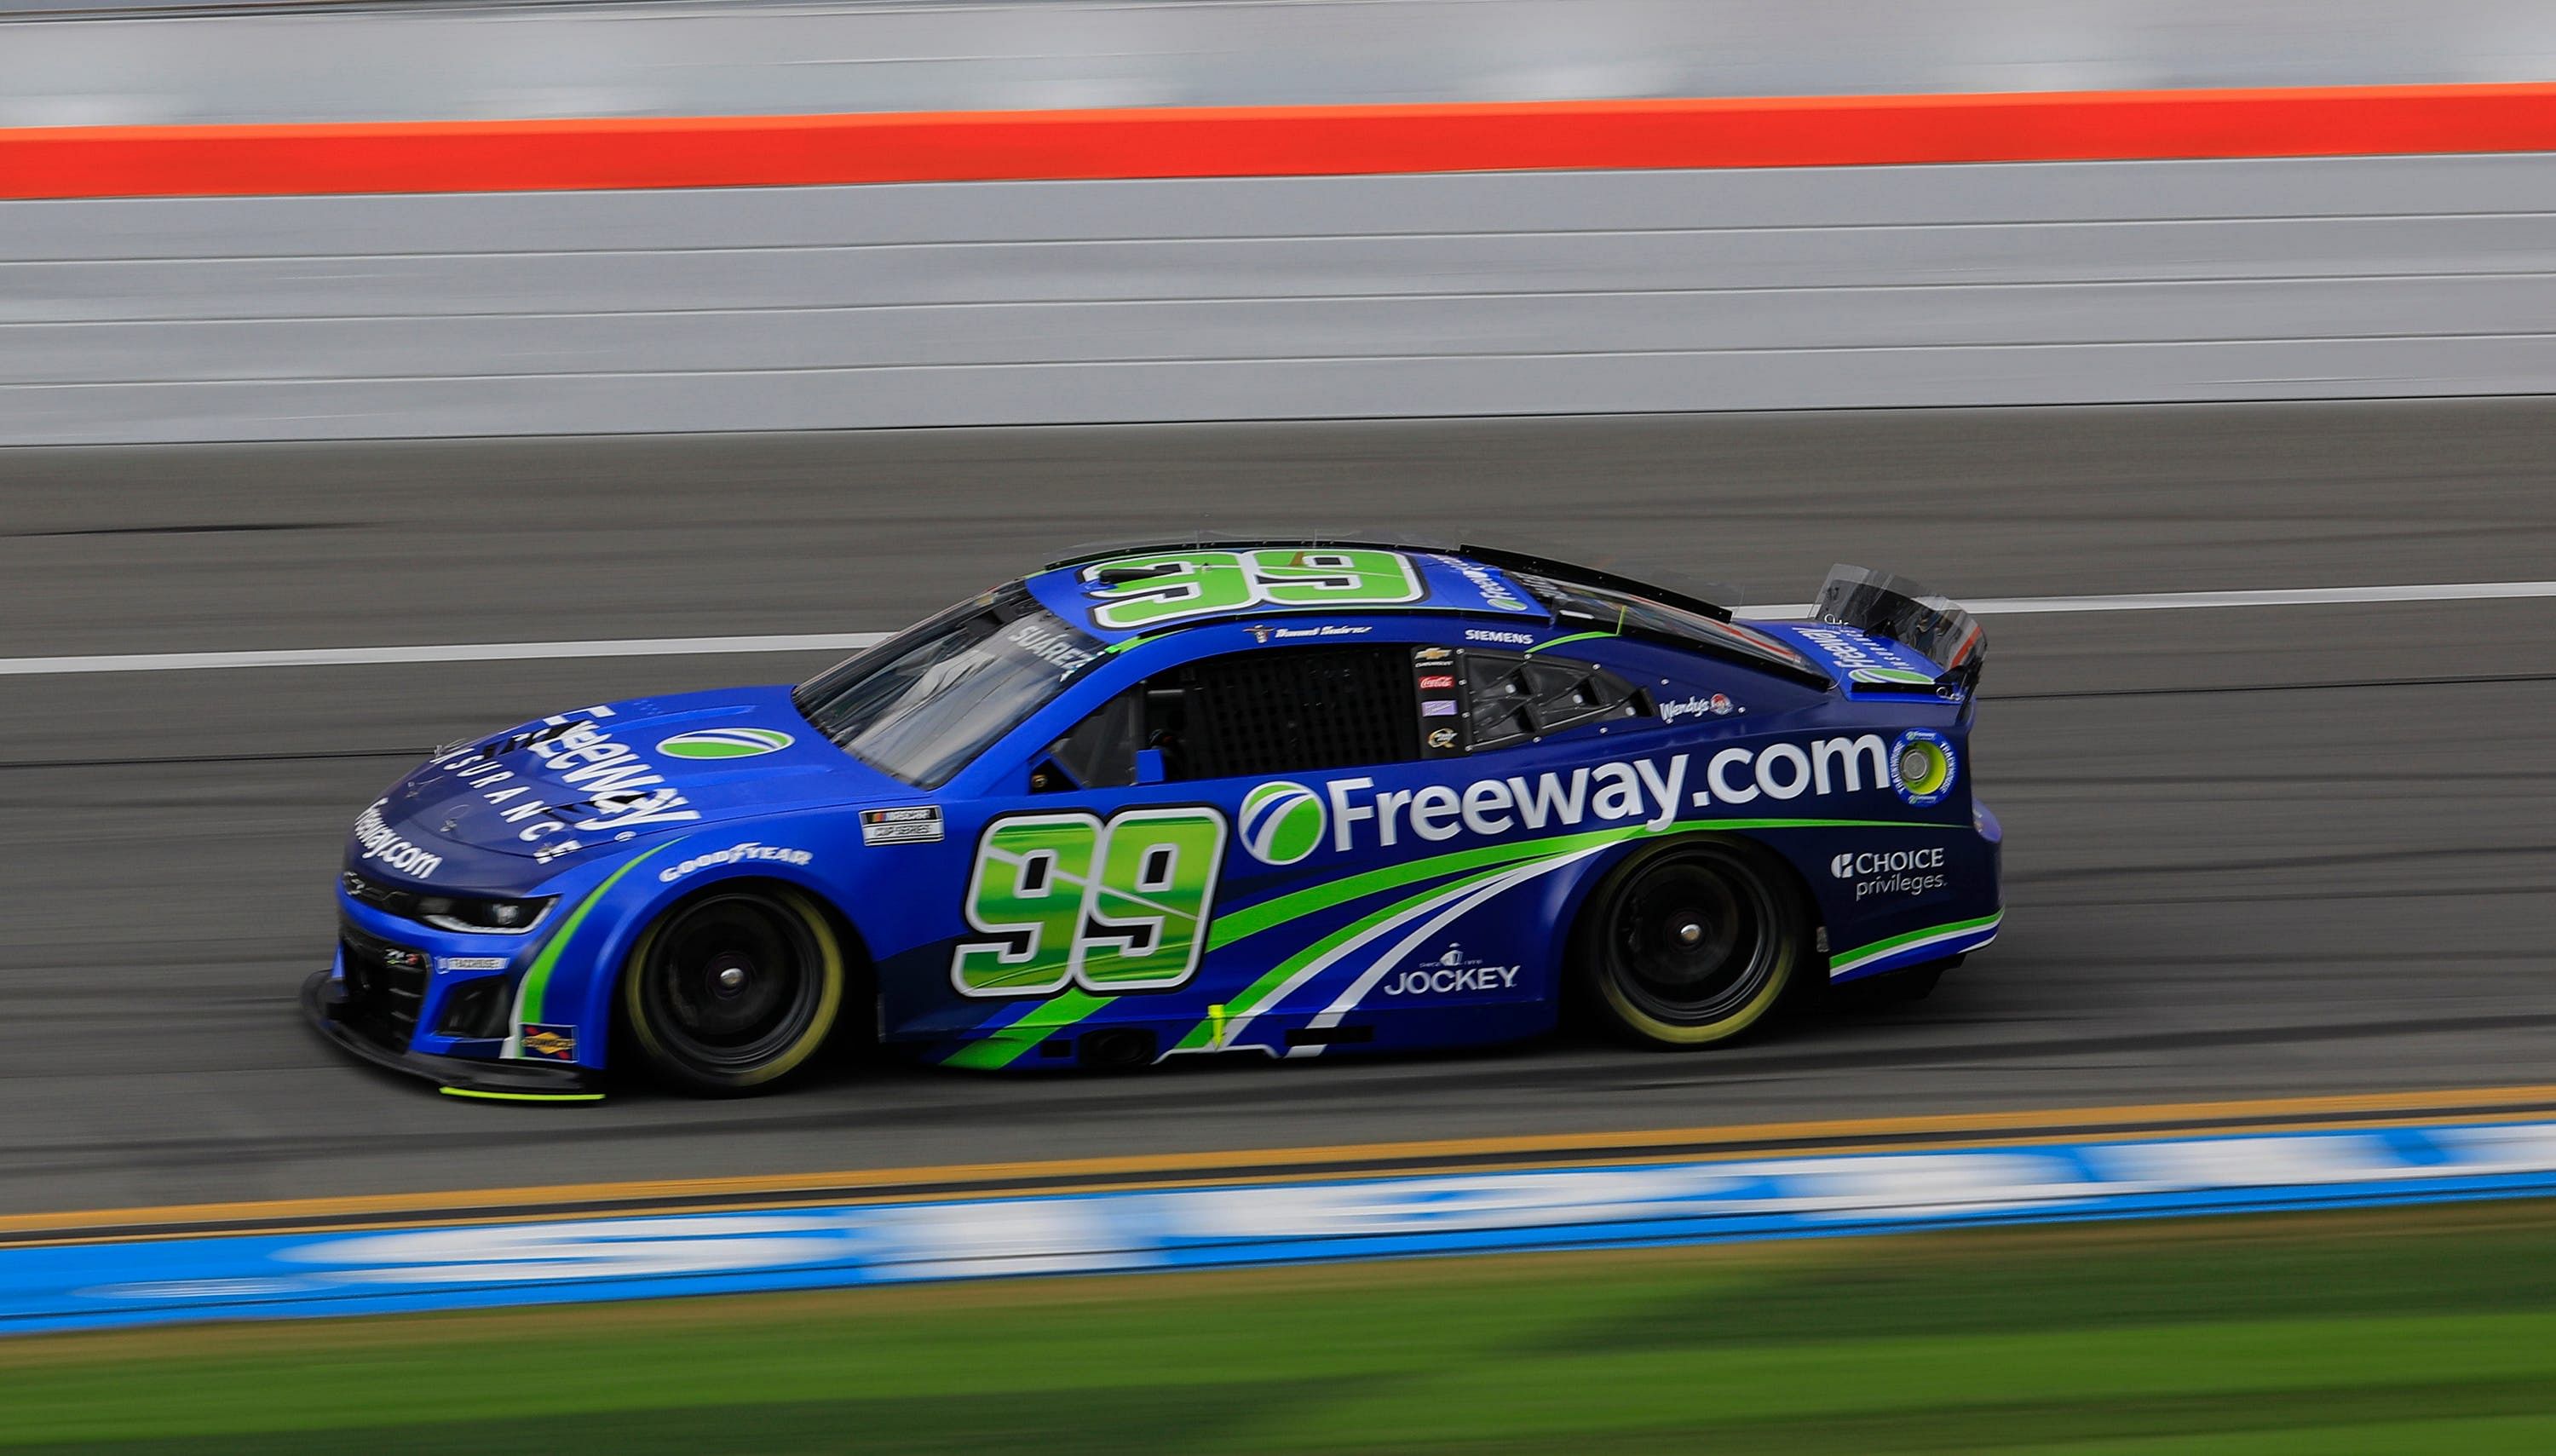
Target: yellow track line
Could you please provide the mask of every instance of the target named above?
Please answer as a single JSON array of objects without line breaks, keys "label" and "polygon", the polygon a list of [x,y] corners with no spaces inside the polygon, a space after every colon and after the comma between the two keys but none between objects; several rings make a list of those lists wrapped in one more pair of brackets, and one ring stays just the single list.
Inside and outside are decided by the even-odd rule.
[{"label": "yellow track line", "polygon": [[2115,1137],[2164,1135],[2177,1131],[2292,1130],[2329,1118],[2465,1114],[2495,1121],[2556,1112],[2556,1085],[2528,1086],[1706,1126],[1676,1129],[1447,1139],[878,1169],[180,1205],[0,1216],[0,1239],[58,1233],[64,1244],[103,1229],[127,1231],[107,1238],[176,1237],[226,1225],[255,1225],[258,1233],[288,1232],[296,1221],[325,1221],[332,1230],[364,1218],[410,1222],[443,1213],[467,1224],[568,1208],[591,1217],[597,1205],[642,1205],[657,1213],[692,1200],[715,1200],[725,1209],[742,1199],[836,1193],[855,1203],[862,1189],[951,1189],[937,1196],[1081,1192],[1091,1179],[1119,1188],[1140,1177],[1152,1186],[1185,1186],[1246,1177],[1254,1181],[1375,1176],[1422,1163],[1430,1173],[1461,1171],[1449,1162],[1484,1158],[1515,1168],[1518,1159],[1598,1152],[1641,1156],[1646,1150],[1685,1149],[1704,1157],[1768,1156],[1787,1144],[1818,1144],[1825,1151],[1872,1150],[1831,1145],[1882,1138],[1895,1148],[1912,1138],[2009,1134],[1996,1142],[2047,1140],[2108,1130]]}]

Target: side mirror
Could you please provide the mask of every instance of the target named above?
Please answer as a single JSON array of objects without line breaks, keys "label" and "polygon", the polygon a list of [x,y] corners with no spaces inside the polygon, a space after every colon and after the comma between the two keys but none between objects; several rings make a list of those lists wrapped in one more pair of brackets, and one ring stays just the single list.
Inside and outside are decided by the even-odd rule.
[{"label": "side mirror", "polygon": [[1160,748],[1148,747],[1138,749],[1135,756],[1134,780],[1137,785],[1155,785],[1167,782],[1168,775],[1163,753]]}]

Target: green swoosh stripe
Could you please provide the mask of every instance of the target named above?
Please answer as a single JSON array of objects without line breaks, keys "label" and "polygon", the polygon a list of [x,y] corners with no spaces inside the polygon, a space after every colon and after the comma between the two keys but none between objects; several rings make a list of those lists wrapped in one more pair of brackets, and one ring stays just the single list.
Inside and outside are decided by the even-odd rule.
[{"label": "green swoosh stripe", "polygon": [[[1766,818],[1678,820],[1658,832],[1636,824],[1459,851],[1383,867],[1320,884],[1214,917],[1205,947],[1210,953],[1285,924],[1365,897],[1471,870],[1506,868],[1528,860],[1651,835],[1697,828],[1730,832],[1769,830],[1860,828],[1898,830],[1934,827],[1900,821]],[[943,1059],[943,1065],[1008,1067],[1047,1034],[1088,1017],[1117,998],[1093,997],[1078,991],[996,1012],[971,1033],[983,1037]],[[1263,976],[1238,997],[1227,1016],[1254,1013],[1242,1004],[1293,973],[1286,967]],[[1205,1021],[1185,1036],[1177,1049],[1192,1049],[1213,1025]],[[1062,1003],[1077,1007],[1063,1020],[1044,1019],[1042,1010]],[[1385,915],[1417,901],[1407,900],[1376,915]],[[1026,1034],[1033,1016],[1039,1016],[1035,1035]],[[1318,947],[1290,959],[1297,965]],[[1353,925],[1334,934],[1343,936],[1360,928]],[[977,1055],[980,1045],[998,1048]]]},{"label": "green swoosh stripe", "polygon": [[[1360,935],[1411,910],[1440,902],[1508,871],[1513,866],[1505,863],[1477,871],[1408,897],[1362,917],[1315,941],[1283,961],[1250,986],[1226,1007],[1225,1020],[1250,1018],[1259,1014],[1277,999],[1289,980],[1304,968]],[[1198,1023],[1177,1045],[1175,1050],[1199,1050],[1212,1045],[1215,1035],[1216,1017]]]},{"label": "green swoosh stripe", "polygon": [[[1506,864],[1653,834],[1645,825],[1637,824],[1456,852],[1383,867],[1319,885],[1217,916],[1210,933],[1208,948],[1212,951],[1290,921],[1385,890],[1481,866]],[[1690,828],[1735,831],[1816,828],[1933,828],[1904,822],[1813,819],[1751,819],[1747,820],[1681,820],[1656,833],[1667,834]]]},{"label": "green swoosh stripe", "polygon": [[[997,1026],[992,1018],[977,1030],[980,1037],[944,1058],[943,1065],[994,1070],[1013,1064],[1046,1037],[1091,1016],[1117,999],[1072,990],[1044,1001],[1030,1001],[996,1014],[1015,1018]],[[1295,972],[1349,938],[1397,914],[1507,871],[1511,863],[1505,861],[1452,883],[1434,886],[1342,928],[1284,961],[1237,996],[1226,1012],[1226,1019],[1256,1015]],[[1173,1049],[1202,1050],[1214,1041],[1217,1017],[1199,1022]]]},{"label": "green swoosh stripe", "polygon": [[1831,976],[1852,970],[1924,940],[1955,936],[1979,930],[1994,928],[2001,922],[2002,910],[1984,917],[1923,928],[1884,939],[1831,957]]},{"label": "green swoosh stripe", "polygon": [[[1028,1001],[1002,1009],[975,1030],[982,1039],[970,1042],[943,1059],[942,1065],[993,1069],[1011,1065],[1049,1035],[1086,1018],[1116,1000],[1072,989],[1046,1001]],[[1255,1015],[1267,997],[1302,966],[1357,932],[1408,907],[1420,905],[1443,893],[1450,886],[1436,886],[1343,928],[1299,952],[1246,989],[1228,1007],[1227,1017]],[[1208,1019],[1186,1034],[1175,1050],[1204,1049],[1213,1038],[1215,1018]],[[1505,870],[1504,863],[1469,876],[1461,883],[1469,886]],[[1211,947],[1238,937],[1211,941]]]},{"label": "green swoosh stripe", "polygon": [[1616,633],[1604,631],[1586,631],[1549,639],[1526,649],[1528,655],[1555,647],[1595,638],[1613,637]]},{"label": "green swoosh stripe", "polygon": [[1111,1002],[1116,997],[1098,997],[1078,990],[1069,990],[1043,1001],[1033,1002],[1024,1014],[944,1058],[942,1065],[990,1070],[1009,1066],[1054,1032],[1083,1020]]},{"label": "green swoosh stripe", "polygon": [[670,846],[662,845],[638,855],[619,867],[577,903],[528,969],[518,995],[517,1024],[546,1022],[545,1005],[548,983],[568,943],[598,902],[622,877]]}]

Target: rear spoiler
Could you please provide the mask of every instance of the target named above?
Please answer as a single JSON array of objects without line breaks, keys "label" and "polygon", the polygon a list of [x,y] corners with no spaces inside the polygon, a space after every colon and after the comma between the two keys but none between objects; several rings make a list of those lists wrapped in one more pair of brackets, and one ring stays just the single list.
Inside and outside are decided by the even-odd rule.
[{"label": "rear spoiler", "polygon": [[1953,601],[1908,579],[1843,564],[1833,567],[1820,592],[1814,615],[1821,622],[1851,627],[1892,640],[1923,656],[1939,670],[1937,685],[1961,688],[1966,696],[1976,688],[1984,659],[1983,632],[1972,614]]}]

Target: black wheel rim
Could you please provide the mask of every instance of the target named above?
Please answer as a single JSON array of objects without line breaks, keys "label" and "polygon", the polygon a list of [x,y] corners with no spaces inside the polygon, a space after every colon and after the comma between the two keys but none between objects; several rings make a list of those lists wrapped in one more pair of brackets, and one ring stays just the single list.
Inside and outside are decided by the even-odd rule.
[{"label": "black wheel rim", "polygon": [[1690,855],[1662,861],[1638,873],[1616,905],[1611,939],[1616,983],[1627,998],[1645,1014],[1674,1024],[1703,1025],[1732,1015],[1760,993],[1775,972],[1778,950],[1776,907],[1756,876],[1717,857]]},{"label": "black wheel rim", "polygon": [[758,895],[733,894],[710,897],[685,908],[659,933],[642,973],[642,1003],[650,1028],[668,1053],[703,1072],[731,1074],[755,1070],[787,1052],[805,1035],[823,1000],[822,953],[810,928],[799,915]]}]

